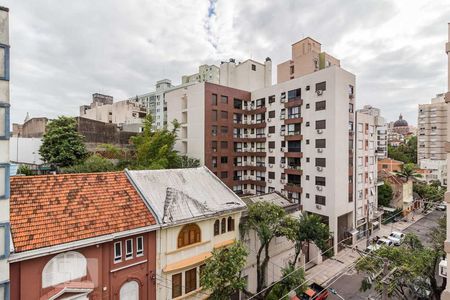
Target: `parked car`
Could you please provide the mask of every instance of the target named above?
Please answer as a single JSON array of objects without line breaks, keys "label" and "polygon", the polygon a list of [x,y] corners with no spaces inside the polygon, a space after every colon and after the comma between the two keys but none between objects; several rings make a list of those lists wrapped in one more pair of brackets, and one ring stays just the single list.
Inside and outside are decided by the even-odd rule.
[{"label": "parked car", "polygon": [[323,300],[327,299],[329,295],[329,291],[320,285],[316,283],[312,283],[307,289],[301,296],[300,299],[303,300],[308,300],[312,299],[317,300]]},{"label": "parked car", "polygon": [[403,241],[405,237],[405,234],[402,233],[397,231],[392,231],[388,237],[388,239],[392,241],[393,242],[395,246],[399,246]]},{"label": "parked car", "polygon": [[390,247],[394,245],[393,241],[385,237],[378,239],[375,243],[371,245],[367,248],[369,252],[375,251],[382,247],[382,246],[386,246]]},{"label": "parked car", "polygon": [[441,211],[445,211],[446,209],[446,205],[444,204],[440,204],[436,206],[436,210]]}]

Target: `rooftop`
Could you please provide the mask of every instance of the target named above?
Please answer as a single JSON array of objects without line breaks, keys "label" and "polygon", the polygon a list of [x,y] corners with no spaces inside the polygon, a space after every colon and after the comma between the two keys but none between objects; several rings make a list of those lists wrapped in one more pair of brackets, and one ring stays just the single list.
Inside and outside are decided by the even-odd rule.
[{"label": "rooftop", "polygon": [[128,179],[124,172],[106,172],[108,173],[68,174],[37,176],[11,176],[11,198],[10,203],[11,231],[15,252],[19,252],[57,245],[118,232],[144,227],[156,224],[155,219]]}]

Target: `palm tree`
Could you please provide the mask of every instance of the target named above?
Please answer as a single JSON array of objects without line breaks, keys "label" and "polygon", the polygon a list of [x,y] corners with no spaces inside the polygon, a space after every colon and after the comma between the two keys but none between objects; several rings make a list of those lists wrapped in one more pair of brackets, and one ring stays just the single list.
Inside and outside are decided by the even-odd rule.
[{"label": "palm tree", "polygon": [[422,176],[422,175],[416,172],[416,168],[415,164],[411,163],[407,163],[407,164],[402,165],[401,171],[395,171],[394,173],[399,176],[405,179],[406,183],[410,178],[421,178]]}]

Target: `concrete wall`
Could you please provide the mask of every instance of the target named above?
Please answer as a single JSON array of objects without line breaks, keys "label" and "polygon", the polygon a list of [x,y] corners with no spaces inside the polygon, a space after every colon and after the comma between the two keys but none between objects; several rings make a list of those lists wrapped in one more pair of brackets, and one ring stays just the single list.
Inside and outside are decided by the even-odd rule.
[{"label": "concrete wall", "polygon": [[236,64],[234,61],[224,62],[220,65],[220,85],[221,85],[247,91],[252,91],[266,87],[271,86],[272,82],[272,62],[268,57],[264,64],[249,59],[241,63]]},{"label": "concrete wall", "polygon": [[39,149],[42,144],[42,139],[38,138],[32,138],[12,137],[10,140],[10,160],[15,163],[22,164],[28,164],[39,165],[44,163],[39,153]]}]

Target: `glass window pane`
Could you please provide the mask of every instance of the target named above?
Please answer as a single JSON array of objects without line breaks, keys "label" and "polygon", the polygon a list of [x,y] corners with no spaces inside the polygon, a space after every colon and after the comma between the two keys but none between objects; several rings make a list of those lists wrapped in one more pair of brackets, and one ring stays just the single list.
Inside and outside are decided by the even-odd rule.
[{"label": "glass window pane", "polygon": [[6,186],[5,188],[6,172],[6,168],[0,166],[0,198],[5,196],[5,192]]},{"label": "glass window pane", "polygon": [[6,128],[5,124],[6,112],[6,108],[4,107],[0,107],[0,137],[5,136],[6,134],[5,130]]},{"label": "glass window pane", "polygon": [[5,255],[5,248],[6,228],[4,227],[0,227],[0,257],[4,255]]}]

